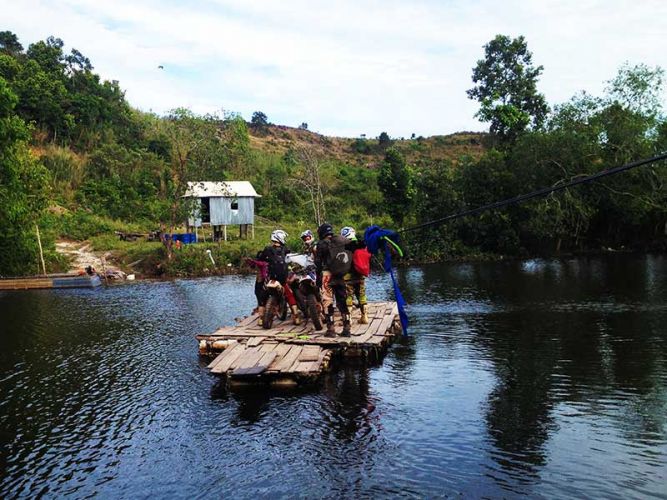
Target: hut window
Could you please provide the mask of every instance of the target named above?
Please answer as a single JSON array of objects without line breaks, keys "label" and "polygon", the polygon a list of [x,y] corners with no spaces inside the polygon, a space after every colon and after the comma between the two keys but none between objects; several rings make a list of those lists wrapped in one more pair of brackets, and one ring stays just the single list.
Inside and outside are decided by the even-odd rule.
[{"label": "hut window", "polygon": [[239,209],[238,200],[232,200],[231,205],[231,210],[237,210]]}]

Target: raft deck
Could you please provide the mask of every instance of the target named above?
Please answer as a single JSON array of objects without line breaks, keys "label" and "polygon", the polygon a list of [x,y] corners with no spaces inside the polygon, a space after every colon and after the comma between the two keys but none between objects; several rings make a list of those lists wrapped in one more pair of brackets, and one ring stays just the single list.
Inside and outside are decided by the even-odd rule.
[{"label": "raft deck", "polygon": [[101,280],[97,275],[59,274],[52,274],[54,275],[12,278],[6,278],[0,279],[0,290],[14,290],[37,289],[64,288],[93,288],[101,285]]},{"label": "raft deck", "polygon": [[[254,314],[239,321],[235,326],[223,327],[210,334],[198,335],[200,355],[217,355],[208,366],[210,373],[225,377],[229,386],[252,384],[267,384],[283,386],[292,386],[316,382],[323,373],[331,369],[333,359],[359,358],[379,359],[393,339],[401,332],[396,302],[375,302],[367,305],[368,324],[359,324],[360,311],[356,308],[352,313],[351,337],[324,337],[325,330],[315,331],[311,321],[305,321],[296,327],[290,316],[284,321],[274,320],[273,328],[265,329],[258,325],[258,315]],[[337,315],[334,320],[337,333],[342,331],[342,319]]]}]

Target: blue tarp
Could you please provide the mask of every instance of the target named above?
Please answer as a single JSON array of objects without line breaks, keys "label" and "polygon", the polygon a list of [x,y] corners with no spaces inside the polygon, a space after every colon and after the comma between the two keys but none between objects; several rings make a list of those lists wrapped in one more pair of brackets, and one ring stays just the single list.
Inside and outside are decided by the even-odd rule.
[{"label": "blue tarp", "polygon": [[405,309],[405,301],[400,291],[393,271],[392,254],[391,247],[397,248],[400,253],[400,247],[398,247],[400,239],[399,235],[394,231],[383,229],[376,225],[372,225],[365,230],[364,239],[368,249],[371,254],[376,255],[381,249],[384,253],[384,261],[383,266],[385,271],[390,273],[396,300],[398,307],[401,324],[403,332],[403,335],[407,335],[408,319]]}]

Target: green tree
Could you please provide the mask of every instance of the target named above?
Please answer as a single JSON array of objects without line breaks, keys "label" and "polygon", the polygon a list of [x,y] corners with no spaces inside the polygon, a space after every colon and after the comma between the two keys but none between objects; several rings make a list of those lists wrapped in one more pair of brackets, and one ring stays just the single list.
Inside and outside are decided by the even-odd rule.
[{"label": "green tree", "polygon": [[404,157],[397,149],[393,148],[387,151],[383,162],[380,168],[378,176],[378,186],[384,197],[387,203],[387,211],[398,225],[402,225],[405,218],[410,212],[416,193],[414,182],[414,174],[411,168],[408,166]]},{"label": "green tree", "polygon": [[[416,189],[419,194],[418,198],[419,202],[415,208],[416,224],[426,223],[457,212],[461,209],[460,194],[456,189],[455,178],[456,169],[447,160],[437,162],[429,162],[422,166],[415,179]],[[446,223],[429,227],[415,233],[407,233],[410,243],[411,253],[416,253],[426,260],[439,259],[456,252],[456,223]]]},{"label": "green tree", "polygon": [[20,43],[16,35],[9,31],[0,31],[0,53],[4,53],[13,56],[17,56],[23,52],[23,47]]},{"label": "green tree", "polygon": [[392,141],[387,133],[383,131],[379,136],[378,139],[378,143],[381,148],[386,148],[390,146]]},{"label": "green tree", "polygon": [[251,121],[251,126],[258,130],[264,130],[268,125],[268,119],[266,114],[260,111],[256,111],[252,114]]},{"label": "green tree", "polygon": [[4,79],[0,77],[0,201],[0,254],[0,274],[16,275],[34,272],[37,267],[37,244],[35,240],[35,225],[48,203],[48,173],[44,167],[39,165],[28,149],[29,131],[25,123],[13,112],[18,99],[11,91]]},{"label": "green tree", "polygon": [[[164,206],[164,210],[160,215],[160,222],[163,228],[167,227],[169,233],[173,233],[174,229],[188,218],[193,208],[192,200],[184,198],[188,182],[195,182],[206,180],[216,162],[211,162],[211,156],[220,149],[210,148],[211,142],[217,143],[217,124],[220,120],[214,116],[207,116],[201,117],[184,108],[178,108],[171,111],[167,117],[156,122],[158,135],[163,135],[168,138],[170,145],[170,155],[171,161],[168,172],[169,176],[166,197],[168,201]],[[173,255],[170,238],[166,242],[168,257],[171,261]]]},{"label": "green tree", "polygon": [[542,66],[533,67],[532,55],[523,36],[513,39],[503,35],[498,35],[485,46],[485,58],[478,61],[473,71],[472,79],[476,86],[466,92],[469,98],[479,101],[481,106],[476,115],[481,121],[490,122],[490,131],[499,137],[502,142],[511,142],[530,126],[538,129],[543,123],[549,111],[544,96],[537,91],[537,80],[543,69]]},{"label": "green tree", "polygon": [[247,125],[244,119],[238,114],[231,114],[225,117],[221,135],[222,147],[225,154],[225,164],[227,165],[229,172],[240,180],[245,180],[249,174],[250,144],[250,139]]}]

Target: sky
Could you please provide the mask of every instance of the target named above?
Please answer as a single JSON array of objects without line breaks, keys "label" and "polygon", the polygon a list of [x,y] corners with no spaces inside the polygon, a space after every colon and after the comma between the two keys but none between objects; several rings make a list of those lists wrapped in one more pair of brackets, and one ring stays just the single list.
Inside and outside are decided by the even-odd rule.
[{"label": "sky", "polygon": [[52,0],[0,0],[0,29],[14,32],[24,46],[52,35],[63,39],[67,53],[73,47],[87,56],[103,79],[118,81],[132,107],[161,114],[176,107],[187,107],[197,113],[237,112],[249,121],[254,111],[263,111],[271,122],[295,127],[306,121],[309,129],[326,135],[349,137],[376,137],[384,130],[392,137],[444,135],[460,131],[483,131],[489,128],[474,117],[479,104],[467,98],[465,91],[472,87],[471,74],[476,61],[483,57],[483,46],[498,34],[525,37],[535,65],[545,66],[537,87],[551,105],[563,103],[582,90],[598,96],[624,63],[667,67],[667,1],[661,0],[468,0],[395,1],[391,0],[282,0],[278,1],[240,0],[162,1],[152,0]]}]

